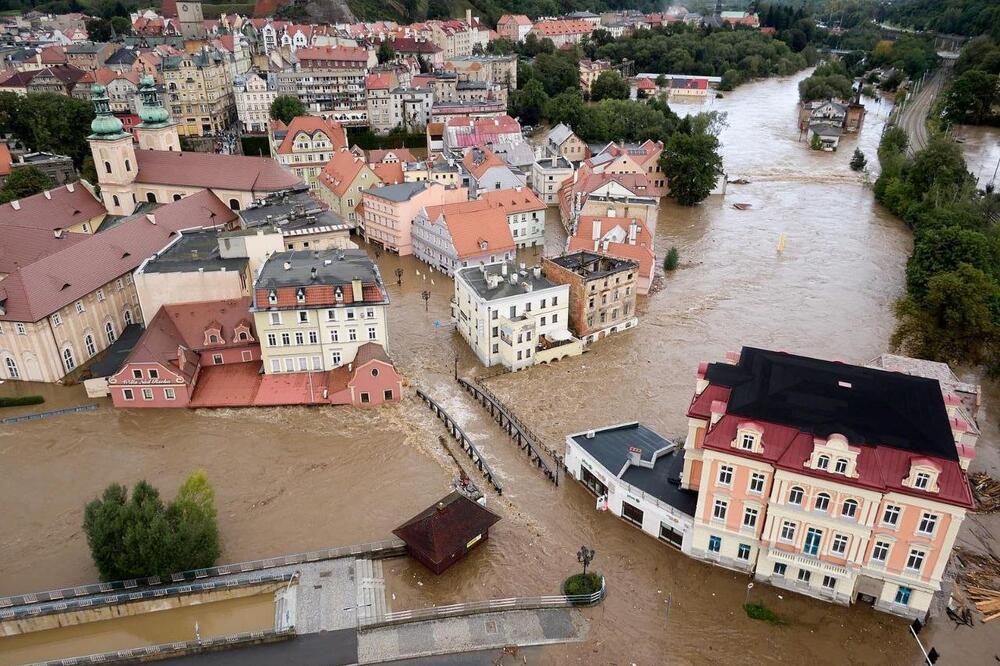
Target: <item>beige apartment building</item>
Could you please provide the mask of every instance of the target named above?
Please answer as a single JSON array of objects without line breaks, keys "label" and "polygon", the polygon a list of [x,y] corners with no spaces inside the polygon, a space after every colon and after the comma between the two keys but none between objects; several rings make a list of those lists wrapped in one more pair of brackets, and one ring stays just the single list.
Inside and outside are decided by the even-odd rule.
[{"label": "beige apartment building", "polygon": [[195,53],[163,58],[161,69],[171,117],[177,122],[177,129],[180,136],[204,136],[220,134],[228,128],[236,117],[235,98],[231,70],[225,56],[218,51],[206,48]]}]

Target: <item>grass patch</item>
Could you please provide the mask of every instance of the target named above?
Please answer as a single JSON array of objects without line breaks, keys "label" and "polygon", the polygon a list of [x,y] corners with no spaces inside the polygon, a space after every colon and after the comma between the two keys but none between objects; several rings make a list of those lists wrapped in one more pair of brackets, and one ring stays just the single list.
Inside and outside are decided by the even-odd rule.
[{"label": "grass patch", "polygon": [[585,575],[581,573],[573,575],[566,579],[563,584],[563,590],[565,595],[590,595],[600,590],[602,578],[600,574],[594,573],[589,573]]},{"label": "grass patch", "polygon": [[752,604],[748,603],[743,605],[744,610],[749,618],[764,621],[776,626],[779,626],[787,624],[783,619],[762,604]]},{"label": "grass patch", "polygon": [[0,397],[0,408],[41,404],[45,402],[44,397],[39,395],[27,395],[29,396],[11,397]]}]

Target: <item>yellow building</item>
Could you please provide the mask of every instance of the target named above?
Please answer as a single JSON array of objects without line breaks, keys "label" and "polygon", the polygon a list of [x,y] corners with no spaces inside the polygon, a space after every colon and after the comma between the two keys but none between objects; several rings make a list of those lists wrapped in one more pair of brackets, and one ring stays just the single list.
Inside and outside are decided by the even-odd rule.
[{"label": "yellow building", "polygon": [[218,135],[228,128],[236,117],[235,98],[230,68],[223,53],[206,48],[196,53],[165,57],[160,65],[171,115],[178,122],[177,131],[180,136],[195,136]]}]

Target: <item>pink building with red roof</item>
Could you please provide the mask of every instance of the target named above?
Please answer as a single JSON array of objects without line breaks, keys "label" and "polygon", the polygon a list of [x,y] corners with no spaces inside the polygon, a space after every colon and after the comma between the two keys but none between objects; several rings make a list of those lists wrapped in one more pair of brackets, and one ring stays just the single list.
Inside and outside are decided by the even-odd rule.
[{"label": "pink building with red roof", "polygon": [[726,362],[700,364],[695,395],[688,409],[689,430],[685,445],[681,487],[699,492],[689,549],[692,556],[752,574],[760,581],[837,603],[870,603],[880,610],[908,617],[923,617],[937,594],[962,521],[974,505],[966,473],[975,425],[966,423],[957,396],[945,395],[936,379],[746,347],[739,353],[728,354]]}]

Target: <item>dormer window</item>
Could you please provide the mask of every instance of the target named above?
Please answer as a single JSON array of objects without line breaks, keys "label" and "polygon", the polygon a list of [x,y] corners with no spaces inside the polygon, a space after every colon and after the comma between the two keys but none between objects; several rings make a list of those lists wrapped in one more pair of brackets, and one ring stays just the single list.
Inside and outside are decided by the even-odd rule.
[{"label": "dormer window", "polygon": [[296,292],[296,298],[297,302],[301,303],[305,301],[305,296],[306,296],[304,288],[299,288]]},{"label": "dormer window", "polygon": [[344,296],[342,288],[338,286],[335,290],[335,298],[336,302],[343,302]]},{"label": "dormer window", "polygon": [[902,484],[913,489],[931,493],[935,493],[939,492],[939,485],[938,485],[940,470],[936,462],[928,458],[920,458],[912,461],[910,466],[910,470],[908,476],[902,480]]},{"label": "dormer window", "polygon": [[824,470],[828,469],[830,460],[828,456],[822,455],[817,458],[816,464],[816,468],[819,469]]},{"label": "dormer window", "polygon": [[269,304],[276,304],[277,300],[277,294],[275,290],[271,290],[268,295],[268,300]]},{"label": "dormer window", "polygon": [[924,490],[928,489],[930,485],[931,475],[925,472],[920,472],[915,475],[913,486],[915,488]]},{"label": "dormer window", "polygon": [[848,467],[848,460],[840,458],[836,462],[834,472],[840,474],[846,474]]},{"label": "dormer window", "polygon": [[740,439],[740,448],[744,450],[753,451],[756,440],[756,436],[750,433],[743,433]]}]

